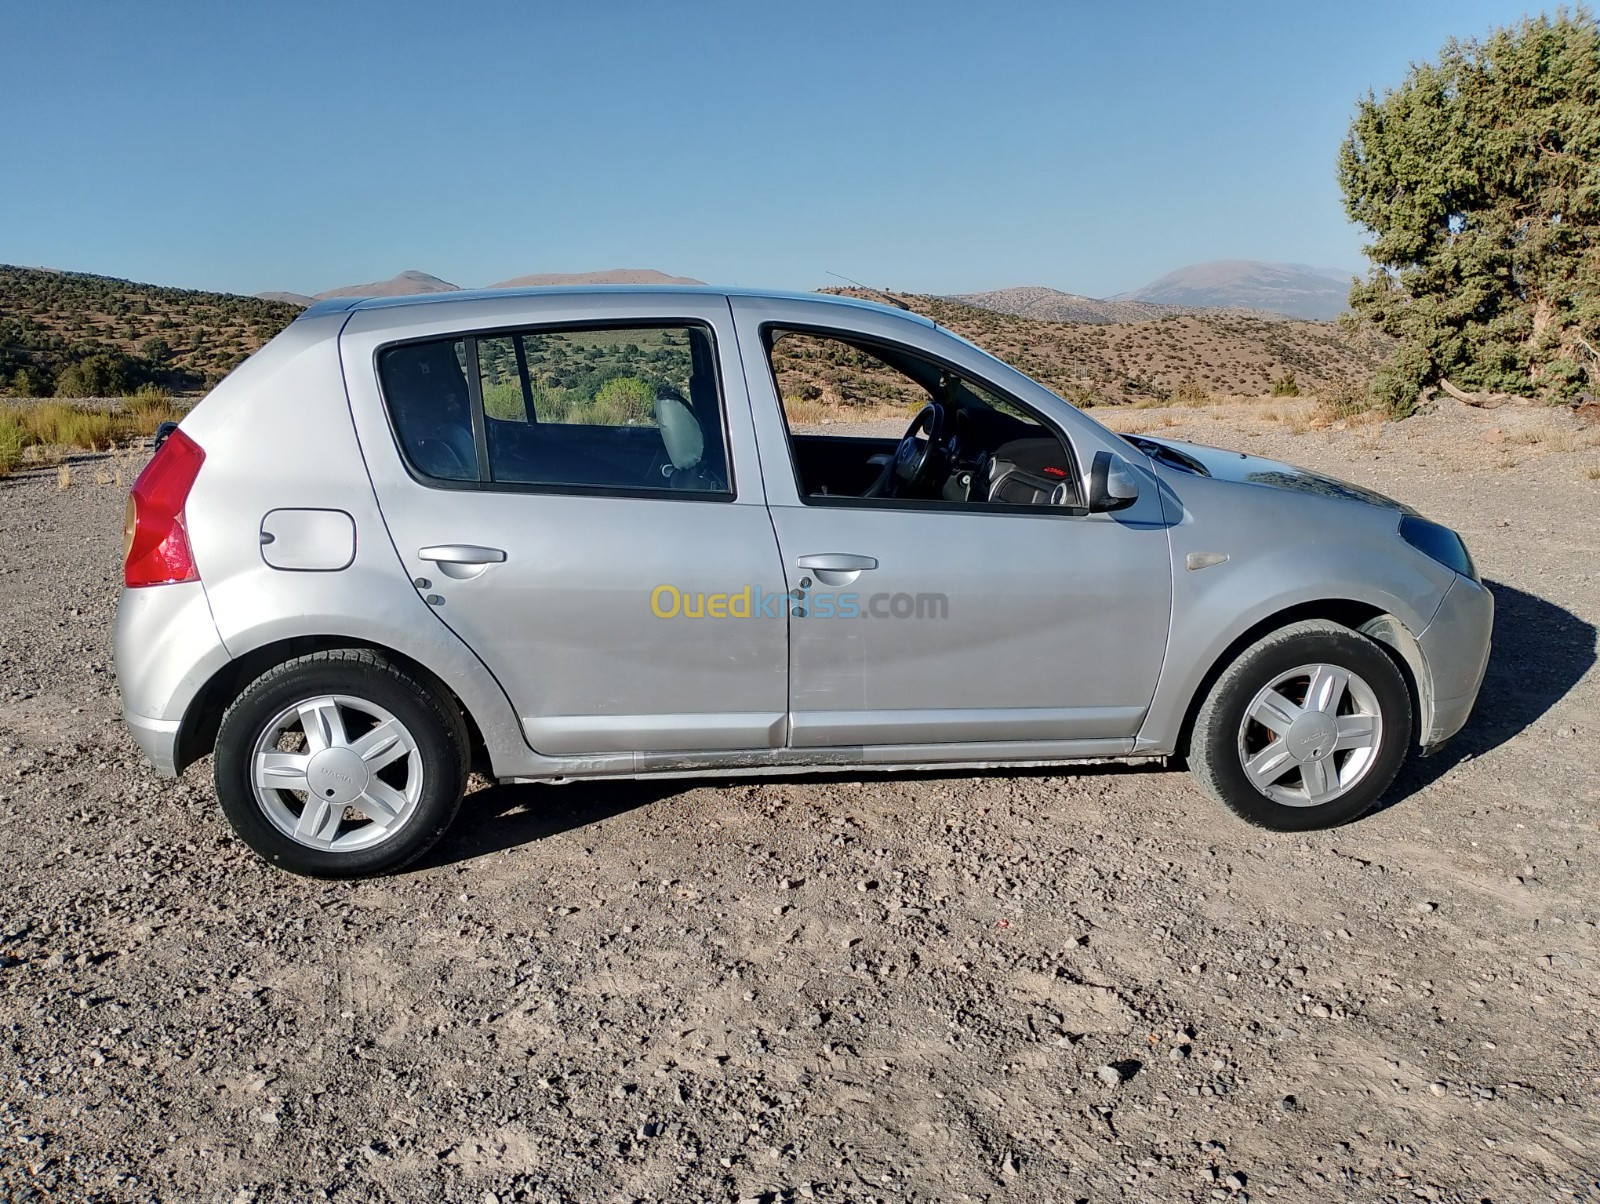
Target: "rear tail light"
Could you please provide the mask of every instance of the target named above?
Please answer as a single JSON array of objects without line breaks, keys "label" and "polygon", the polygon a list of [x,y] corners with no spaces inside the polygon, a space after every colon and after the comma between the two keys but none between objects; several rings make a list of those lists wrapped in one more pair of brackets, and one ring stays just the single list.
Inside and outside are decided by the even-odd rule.
[{"label": "rear tail light", "polygon": [[125,585],[135,587],[199,580],[185,525],[184,507],[204,459],[204,451],[180,429],[173,431],[140,474],[132,488],[125,512]]}]

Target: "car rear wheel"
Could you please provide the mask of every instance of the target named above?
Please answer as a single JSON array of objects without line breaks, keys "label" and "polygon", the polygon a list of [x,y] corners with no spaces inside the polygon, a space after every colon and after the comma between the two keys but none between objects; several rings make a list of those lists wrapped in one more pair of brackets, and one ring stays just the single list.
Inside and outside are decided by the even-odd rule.
[{"label": "car rear wheel", "polygon": [[238,835],[266,860],[296,873],[322,877],[358,877],[395,871],[419,857],[443,835],[458,809],[466,784],[468,739],[463,720],[455,705],[407,671],[371,650],[349,649],[317,653],[292,660],[263,674],[240,695],[222,719],[215,754],[215,780],[220,803]]},{"label": "car rear wheel", "polygon": [[1241,817],[1257,825],[1278,830],[1308,830],[1346,823],[1369,811],[1393,781],[1412,744],[1412,706],[1408,685],[1389,654],[1373,641],[1341,625],[1321,620],[1291,624],[1249,646],[1215,683],[1196,716],[1189,747],[1190,769],[1202,786]]}]

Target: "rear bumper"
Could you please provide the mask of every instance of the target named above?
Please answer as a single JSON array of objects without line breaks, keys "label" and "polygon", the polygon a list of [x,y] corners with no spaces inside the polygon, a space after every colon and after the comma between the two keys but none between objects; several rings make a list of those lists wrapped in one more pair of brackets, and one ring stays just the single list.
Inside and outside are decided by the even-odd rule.
[{"label": "rear bumper", "polygon": [[136,742],[161,776],[175,776],[178,771],[179,742],[184,718],[199,691],[230,659],[215,626],[202,584],[193,582],[124,590],[118,604],[114,633],[114,659],[124,718]]},{"label": "rear bumper", "polygon": [[1420,740],[1425,750],[1434,748],[1458,733],[1467,722],[1481,688],[1490,655],[1494,607],[1492,594],[1482,585],[1459,575],[1445,596],[1432,621],[1417,639],[1428,671],[1431,700],[1430,721]]},{"label": "rear bumper", "polygon": [[160,778],[174,778],[178,776],[176,761],[178,739],[181,726],[181,721],[150,719],[140,716],[125,713],[124,720],[136,742]]}]

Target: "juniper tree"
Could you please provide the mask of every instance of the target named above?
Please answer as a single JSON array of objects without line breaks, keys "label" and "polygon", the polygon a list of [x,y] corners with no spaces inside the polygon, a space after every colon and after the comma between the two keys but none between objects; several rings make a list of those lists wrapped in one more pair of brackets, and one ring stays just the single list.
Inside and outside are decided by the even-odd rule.
[{"label": "juniper tree", "polygon": [[1600,386],[1600,30],[1592,12],[1581,7],[1496,30],[1482,41],[1449,41],[1436,62],[1413,65],[1402,84],[1379,99],[1370,92],[1360,103],[1337,165],[1347,214],[1375,235],[1366,251],[1375,267],[1350,293],[1351,310],[1398,340],[1398,348],[1373,385],[1376,398],[1398,413],[1410,410],[1420,389],[1443,378],[1463,388],[1562,397]]}]

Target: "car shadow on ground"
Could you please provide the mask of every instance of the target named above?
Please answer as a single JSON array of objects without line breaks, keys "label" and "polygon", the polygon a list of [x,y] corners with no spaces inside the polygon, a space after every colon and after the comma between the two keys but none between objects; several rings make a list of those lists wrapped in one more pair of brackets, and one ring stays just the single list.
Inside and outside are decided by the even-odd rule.
[{"label": "car shadow on ground", "polygon": [[[1026,769],[974,770],[924,770],[886,773],[849,771],[736,778],[709,776],[705,778],[577,781],[558,786],[535,784],[496,785],[467,795],[460,817],[443,841],[414,867],[425,869],[466,861],[584,827],[698,788],[747,788],[760,783],[869,784],[876,781],[1004,776],[1123,775],[1163,771],[1161,762],[1069,765]],[[1465,729],[1433,757],[1410,759],[1380,809],[1395,806],[1430,785],[1464,761],[1501,746],[1537,721],[1596,664],[1596,628],[1567,610],[1511,586],[1488,582],[1496,603],[1492,656],[1478,703]]]},{"label": "car shadow on ground", "polygon": [[1576,685],[1597,661],[1596,626],[1549,601],[1502,583],[1485,582],[1496,600],[1492,651],[1483,686],[1468,723],[1455,738],[1430,757],[1411,757],[1386,797],[1381,809],[1396,806],[1441,778],[1461,763],[1503,745],[1534,724]]},{"label": "car shadow on ground", "polygon": [[997,770],[929,768],[925,770],[793,773],[738,777],[709,775],[701,778],[575,781],[560,785],[527,783],[496,785],[467,794],[460,815],[443,840],[411,868],[424,870],[466,861],[575,830],[698,789],[731,790],[790,784],[865,786],[881,783],[922,780],[941,781],[985,777],[1043,777],[1138,774],[1164,771],[1162,763],[1154,761],[1135,763],[1090,763]]}]

